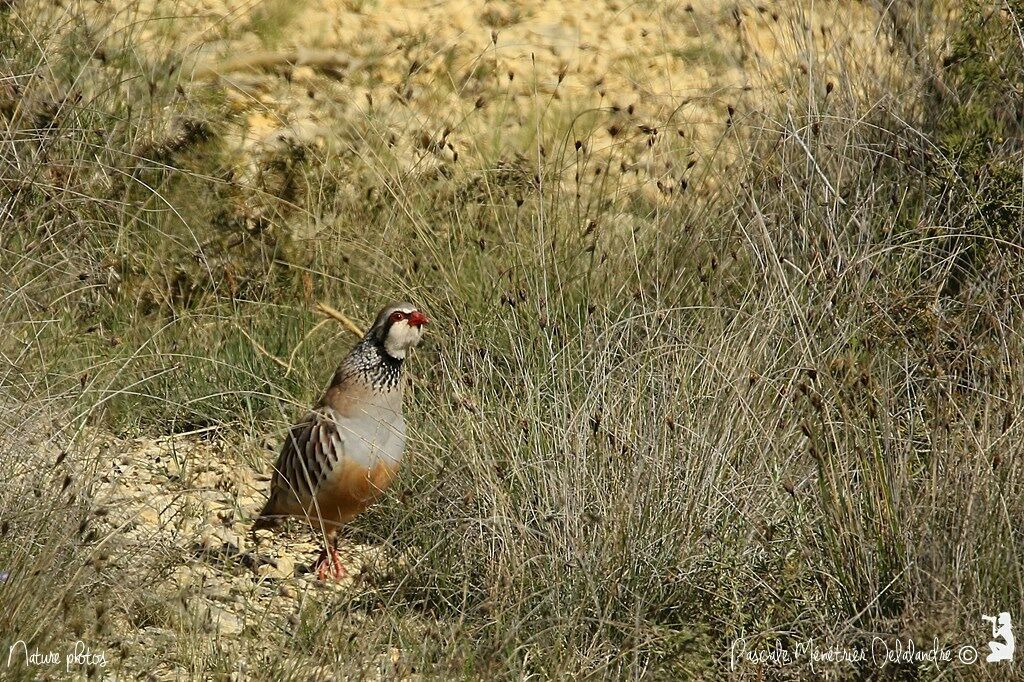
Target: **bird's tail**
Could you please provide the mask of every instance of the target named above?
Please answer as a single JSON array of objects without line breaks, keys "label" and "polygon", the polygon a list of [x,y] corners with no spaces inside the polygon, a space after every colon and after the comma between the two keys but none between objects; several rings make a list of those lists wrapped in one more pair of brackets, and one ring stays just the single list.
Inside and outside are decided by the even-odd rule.
[{"label": "bird's tail", "polygon": [[274,528],[280,524],[281,518],[276,512],[276,507],[274,498],[272,495],[257,518],[250,530],[252,532],[259,530]]}]

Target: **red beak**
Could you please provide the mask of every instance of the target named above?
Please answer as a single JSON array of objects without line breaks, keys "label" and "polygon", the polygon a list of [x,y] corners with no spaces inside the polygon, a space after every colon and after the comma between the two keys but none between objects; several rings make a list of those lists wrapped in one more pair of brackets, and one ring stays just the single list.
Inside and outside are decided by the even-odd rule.
[{"label": "red beak", "polygon": [[408,318],[408,323],[410,326],[419,327],[429,323],[429,319],[421,312],[417,310],[411,313]]}]

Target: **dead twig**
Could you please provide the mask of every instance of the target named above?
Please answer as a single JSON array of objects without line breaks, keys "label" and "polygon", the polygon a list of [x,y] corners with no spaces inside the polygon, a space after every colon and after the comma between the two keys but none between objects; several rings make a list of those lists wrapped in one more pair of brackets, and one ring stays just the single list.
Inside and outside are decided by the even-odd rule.
[{"label": "dead twig", "polygon": [[338,321],[350,331],[357,336],[361,337],[365,334],[354,322],[342,313],[324,302],[318,301],[316,305],[318,311]]},{"label": "dead twig", "polygon": [[290,363],[286,363],[282,360],[270,352],[247,332],[241,325],[235,323],[234,325],[252,344],[259,352],[289,372],[291,371]]}]

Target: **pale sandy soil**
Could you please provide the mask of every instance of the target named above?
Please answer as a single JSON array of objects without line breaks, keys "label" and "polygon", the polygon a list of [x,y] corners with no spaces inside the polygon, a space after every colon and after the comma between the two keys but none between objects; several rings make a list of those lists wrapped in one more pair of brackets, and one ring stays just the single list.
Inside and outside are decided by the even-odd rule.
[{"label": "pale sandy soil", "polygon": [[[97,527],[116,568],[132,578],[126,583],[127,619],[120,617],[110,630],[122,670],[146,671],[148,679],[174,679],[182,673],[182,658],[192,645],[180,640],[183,631],[217,639],[220,648],[230,652],[239,640],[293,627],[309,599],[322,600],[325,591],[373,593],[377,581],[405,563],[404,557],[387,556],[384,548],[345,541],[339,549],[350,576],[339,583],[323,583],[308,572],[322,545],[307,525],[291,522],[277,532],[262,531],[254,537],[248,530],[264,499],[268,478],[253,468],[237,449],[195,436],[177,436],[157,440],[97,438],[101,469],[93,498],[102,519]],[[138,591],[139,576],[153,583],[150,590]],[[297,660],[300,671],[306,663]]]},{"label": "pale sandy soil", "polygon": [[[418,172],[441,166],[489,166],[504,158],[570,153],[576,140],[584,141],[584,152],[616,155],[611,172],[629,175],[627,184],[652,200],[671,200],[671,189],[709,164],[731,164],[727,137],[742,126],[745,112],[768,97],[784,96],[794,79],[823,89],[827,79],[838,77],[847,59],[884,68],[886,47],[879,38],[878,17],[862,3],[710,0],[703,2],[557,2],[412,2],[312,0],[189,0],[185,2],[117,0],[96,10],[97,35],[106,35],[107,49],[116,50],[125,33],[111,27],[142,26],[135,49],[181,58],[184,92],[196,95],[216,91],[226,98],[242,178],[256,175],[259,155],[297,144],[377,156],[385,146],[401,171]],[[173,25],[154,17],[173,17]]]}]

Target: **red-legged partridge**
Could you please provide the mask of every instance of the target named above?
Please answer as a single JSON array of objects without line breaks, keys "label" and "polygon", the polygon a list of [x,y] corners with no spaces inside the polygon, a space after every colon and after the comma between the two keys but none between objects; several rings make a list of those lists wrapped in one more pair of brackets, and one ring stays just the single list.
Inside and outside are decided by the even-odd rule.
[{"label": "red-legged partridge", "polygon": [[310,412],[289,430],[275,466],[269,499],[252,529],[271,528],[278,520],[289,516],[302,518],[325,537],[326,545],[315,567],[318,577],[339,579],[345,575],[335,544],[339,528],[368,507],[392,481],[398,470],[405,446],[405,424],[402,407],[402,367],[408,351],[419,343],[429,319],[412,304],[402,302],[388,306],[380,312],[371,328],[341,363],[325,393]]}]

